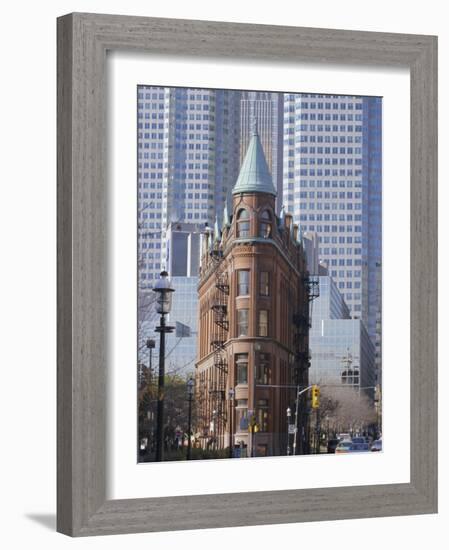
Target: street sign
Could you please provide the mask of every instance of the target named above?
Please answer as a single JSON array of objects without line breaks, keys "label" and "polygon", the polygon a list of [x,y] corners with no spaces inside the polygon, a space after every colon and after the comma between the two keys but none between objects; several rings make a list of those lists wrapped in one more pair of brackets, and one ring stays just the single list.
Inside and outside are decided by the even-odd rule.
[{"label": "street sign", "polygon": [[296,433],[297,429],[295,425],[293,424],[289,424],[288,428],[288,432],[289,434],[293,434]]}]

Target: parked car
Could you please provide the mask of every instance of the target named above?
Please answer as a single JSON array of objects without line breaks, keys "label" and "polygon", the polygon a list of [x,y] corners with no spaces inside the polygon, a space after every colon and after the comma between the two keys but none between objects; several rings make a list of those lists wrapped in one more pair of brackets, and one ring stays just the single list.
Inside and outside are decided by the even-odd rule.
[{"label": "parked car", "polygon": [[353,440],[350,452],[367,452],[370,450],[369,447],[368,443],[365,442],[355,443],[354,440]]},{"label": "parked car", "polygon": [[340,454],[347,453],[351,452],[352,442],[348,440],[344,440],[339,442],[335,450],[335,454]]},{"label": "parked car", "polygon": [[370,450],[373,452],[380,451],[382,451],[382,439],[377,439],[379,440],[375,440],[372,445]]},{"label": "parked car", "polygon": [[356,444],[362,444],[367,443],[366,438],[361,436],[357,436],[352,438],[352,442]]},{"label": "parked car", "polygon": [[328,441],[327,448],[327,452],[330,453],[335,453],[336,448],[338,445],[340,441],[339,439],[329,439]]}]

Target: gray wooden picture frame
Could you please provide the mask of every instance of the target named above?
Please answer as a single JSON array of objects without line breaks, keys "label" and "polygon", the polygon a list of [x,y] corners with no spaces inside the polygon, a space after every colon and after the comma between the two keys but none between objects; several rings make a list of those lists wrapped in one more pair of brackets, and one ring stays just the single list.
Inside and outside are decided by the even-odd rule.
[{"label": "gray wooden picture frame", "polygon": [[[75,13],[58,18],[58,436],[57,530],[73,536],[222,527],[432,513],[437,512],[437,37],[429,36],[289,27]],[[411,483],[364,486],[119,500],[106,500],[106,439],[107,318],[107,244],[106,111],[106,54],[107,50],[131,50],[140,52],[236,59],[243,57],[250,59],[409,67],[411,76],[411,365]]]}]

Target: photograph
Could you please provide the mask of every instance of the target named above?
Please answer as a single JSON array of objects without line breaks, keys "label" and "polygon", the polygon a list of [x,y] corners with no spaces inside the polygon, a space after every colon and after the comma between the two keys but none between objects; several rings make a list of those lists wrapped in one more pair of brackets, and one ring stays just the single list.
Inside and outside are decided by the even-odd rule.
[{"label": "photograph", "polygon": [[361,543],[366,550],[399,545],[411,550],[439,547],[449,524],[449,476],[444,465],[449,453],[444,392],[449,383],[439,332],[448,329],[449,285],[445,285],[444,235],[448,234],[449,164],[443,161],[449,138],[444,118],[449,90],[449,32],[443,1],[397,3],[383,0],[365,7],[359,2],[213,2],[206,0],[161,2],[85,0],[8,3],[3,10],[2,117],[3,142],[2,279],[2,484],[3,548],[61,550],[181,549],[186,550],[245,548],[276,550],[280,543],[320,549]]},{"label": "photograph", "polygon": [[137,462],[247,458],[295,455],[365,453],[382,449],[382,98],[297,92],[207,89],[138,85],[137,90],[137,288],[137,411],[138,417]]}]

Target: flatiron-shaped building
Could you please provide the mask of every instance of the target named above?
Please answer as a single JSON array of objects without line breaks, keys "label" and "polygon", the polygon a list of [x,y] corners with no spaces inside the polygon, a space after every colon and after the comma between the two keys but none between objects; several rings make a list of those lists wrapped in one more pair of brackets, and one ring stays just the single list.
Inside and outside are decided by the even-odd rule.
[{"label": "flatiron-shaped building", "polygon": [[[229,449],[229,456],[270,456],[287,454],[287,408],[291,407],[293,423],[297,390],[308,386],[309,281],[299,229],[290,215],[282,211],[279,217],[275,213],[276,192],[258,134],[254,127],[237,182],[232,191],[232,211],[229,216],[226,205],[221,230],[217,222],[203,240],[199,285],[199,335],[196,371],[197,433],[203,448]],[[307,392],[300,397],[297,421],[297,454],[307,453]]]}]

